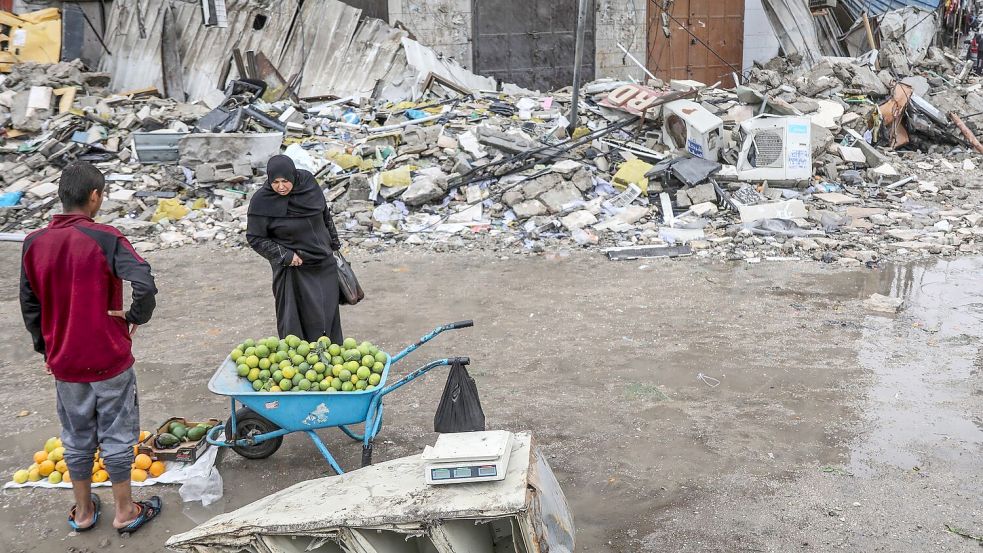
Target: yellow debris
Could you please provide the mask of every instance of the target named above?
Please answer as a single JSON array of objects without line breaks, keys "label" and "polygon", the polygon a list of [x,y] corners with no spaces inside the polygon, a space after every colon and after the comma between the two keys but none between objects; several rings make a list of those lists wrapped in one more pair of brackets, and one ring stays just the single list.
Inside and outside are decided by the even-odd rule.
[{"label": "yellow debris", "polygon": [[628,185],[633,183],[640,188],[643,194],[647,194],[648,180],[644,175],[654,166],[638,159],[633,159],[623,163],[613,177],[613,185],[618,188],[627,188]]},{"label": "yellow debris", "polygon": [[187,215],[190,211],[187,207],[185,207],[180,199],[174,198],[169,199],[163,199],[159,201],[157,209],[151,219],[152,223],[156,223],[165,218],[174,221],[181,219]]}]

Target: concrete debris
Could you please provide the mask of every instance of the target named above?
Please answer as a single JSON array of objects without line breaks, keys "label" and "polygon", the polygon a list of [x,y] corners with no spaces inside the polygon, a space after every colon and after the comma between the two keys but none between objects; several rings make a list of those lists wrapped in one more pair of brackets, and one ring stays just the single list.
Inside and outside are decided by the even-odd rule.
[{"label": "concrete debris", "polygon": [[[684,255],[731,260],[806,258],[840,265],[983,253],[983,176],[977,175],[981,160],[969,138],[982,133],[983,77],[967,72],[957,56],[903,32],[920,20],[890,16],[880,31],[905,43],[882,52],[830,52],[820,35],[779,36],[791,56],[755,64],[745,81],[731,89],[687,80],[649,81],[646,86],[608,78],[584,85],[577,129],[569,129],[570,89],[535,93],[470,73],[380,21],[360,26],[354,12],[331,0],[331,17],[344,27],[336,40],[319,31],[311,31],[314,42],[367,62],[365,74],[350,75],[327,50],[295,81],[302,59],[287,48],[278,69],[256,54],[257,75],[203,71],[186,75],[188,103],[143,82],[129,90],[110,90],[111,85],[162,73],[160,66],[131,71],[122,57],[102,63],[111,73],[91,73],[79,62],[15,65],[0,85],[0,194],[16,204],[0,208],[0,232],[40,229],[59,209],[56,191],[61,168],[77,158],[94,162],[109,176],[101,221],[117,226],[143,251],[202,243],[243,247],[247,200],[264,181],[267,158],[283,151],[318,178],[347,246],[378,249],[400,245],[446,249],[469,247],[536,253],[567,247],[618,249],[637,256]],[[139,32],[136,18],[114,6],[112,15],[133,35],[114,37],[111,46],[128,44]],[[221,52],[219,56],[196,56],[184,71],[227,64],[236,52]],[[308,14],[320,4],[289,2],[285,14]],[[177,22],[195,21],[194,3],[178,7]],[[282,35],[292,26],[282,13],[269,22]],[[195,29],[180,38],[198,43],[205,37]],[[142,50],[134,59],[160,61]],[[790,11],[772,21],[798,20]]]},{"label": "concrete debris", "polygon": [[871,311],[887,314],[895,314],[903,307],[903,300],[900,298],[894,298],[875,293],[863,302],[865,308]]}]

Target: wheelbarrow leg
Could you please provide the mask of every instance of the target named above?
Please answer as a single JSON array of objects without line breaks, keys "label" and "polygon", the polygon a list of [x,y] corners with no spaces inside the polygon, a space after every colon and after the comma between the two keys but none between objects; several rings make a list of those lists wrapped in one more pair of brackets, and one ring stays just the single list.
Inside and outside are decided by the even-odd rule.
[{"label": "wheelbarrow leg", "polygon": [[312,430],[305,431],[335,472],[339,475],[343,474],[344,472],[337,463],[334,458],[315,432]]},{"label": "wheelbarrow leg", "polygon": [[364,435],[351,430],[345,425],[338,426],[347,436],[356,441],[363,441]]}]

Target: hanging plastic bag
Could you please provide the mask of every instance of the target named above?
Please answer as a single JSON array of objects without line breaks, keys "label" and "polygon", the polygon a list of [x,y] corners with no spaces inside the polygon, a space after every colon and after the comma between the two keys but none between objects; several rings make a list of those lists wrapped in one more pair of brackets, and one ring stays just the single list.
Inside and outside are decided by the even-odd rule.
[{"label": "hanging plastic bag", "polygon": [[485,430],[485,417],[482,410],[476,383],[462,363],[454,363],[450,369],[443,393],[434,418],[434,431],[440,433],[472,432]]}]

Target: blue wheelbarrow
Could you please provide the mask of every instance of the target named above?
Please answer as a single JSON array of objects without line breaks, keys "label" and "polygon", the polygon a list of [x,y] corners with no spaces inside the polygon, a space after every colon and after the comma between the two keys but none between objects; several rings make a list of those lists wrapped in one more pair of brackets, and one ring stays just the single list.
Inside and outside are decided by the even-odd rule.
[{"label": "blue wheelbarrow", "polygon": [[[473,322],[469,320],[440,326],[397,354],[388,356],[379,384],[374,390],[332,393],[320,392],[255,392],[248,381],[238,376],[236,364],[227,358],[209,381],[208,389],[215,394],[229,397],[231,402],[231,416],[225,424],[213,427],[206,436],[208,443],[218,447],[229,447],[247,459],[264,459],[276,452],[282,444],[283,436],[293,432],[305,432],[310,438],[335,472],[339,474],[344,472],[315,431],[322,428],[339,427],[348,437],[363,443],[362,466],[371,465],[373,440],[382,427],[384,397],[437,367],[469,364],[469,357],[444,358],[433,361],[413,371],[391,384],[386,384],[391,366],[443,332],[473,326]],[[364,424],[361,434],[349,427],[359,424]],[[217,438],[223,431],[227,434],[224,440]],[[237,403],[241,403],[244,407],[237,409]]]}]

